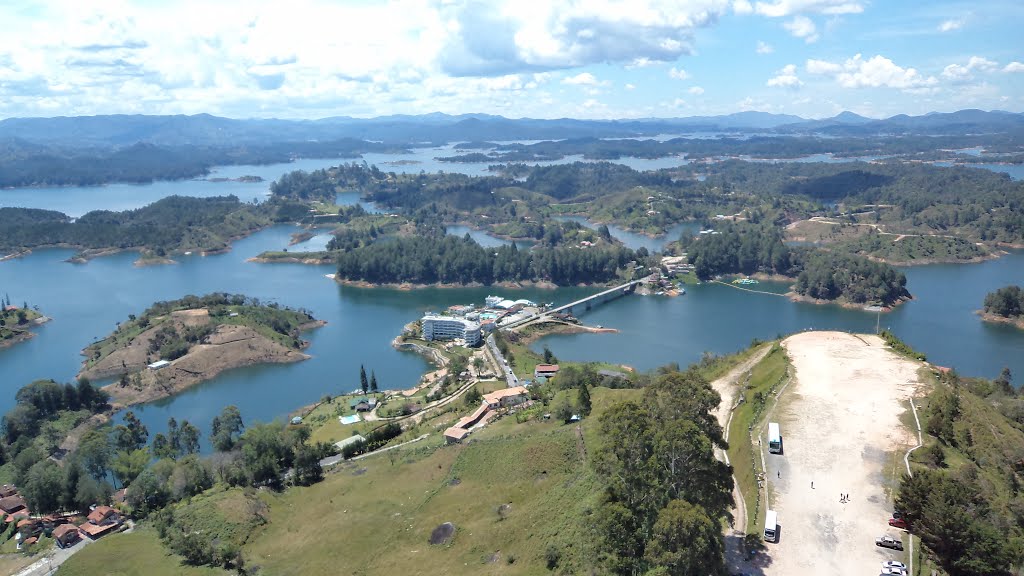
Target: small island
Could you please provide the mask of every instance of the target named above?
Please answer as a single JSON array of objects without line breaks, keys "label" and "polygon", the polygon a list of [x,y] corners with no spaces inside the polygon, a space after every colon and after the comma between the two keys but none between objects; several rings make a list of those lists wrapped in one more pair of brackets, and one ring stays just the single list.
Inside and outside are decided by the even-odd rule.
[{"label": "small island", "polygon": [[109,336],[85,348],[82,353],[86,358],[78,377],[95,380],[117,378],[117,382],[104,387],[114,403],[124,406],[165,398],[212,378],[228,369],[264,363],[288,363],[309,359],[301,350],[309,344],[298,337],[301,332],[325,324],[303,310],[295,310],[240,295],[215,293],[204,296],[190,296],[174,301],[156,303],[138,317],[132,315]]},{"label": "small island", "polygon": [[1024,330],[1024,289],[1016,285],[1011,285],[999,289],[986,295],[983,308],[979,313],[983,320],[991,322],[1007,323]]},{"label": "small island", "polygon": [[30,308],[27,302],[20,307],[11,304],[10,298],[6,297],[0,304],[0,349],[4,348],[29,339],[33,337],[34,333],[30,332],[28,328],[44,323],[51,319],[41,314],[38,310]]}]

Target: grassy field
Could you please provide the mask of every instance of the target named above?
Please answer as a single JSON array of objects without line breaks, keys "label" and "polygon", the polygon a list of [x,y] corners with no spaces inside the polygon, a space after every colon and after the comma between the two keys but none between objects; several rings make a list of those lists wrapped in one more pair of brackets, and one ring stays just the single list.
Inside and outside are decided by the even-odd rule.
[{"label": "grassy field", "polygon": [[729,458],[734,468],[734,474],[743,496],[748,514],[746,530],[748,534],[758,532],[764,518],[764,507],[759,506],[760,490],[757,477],[762,473],[760,456],[751,436],[758,433],[765,421],[765,414],[774,404],[774,395],[785,380],[789,363],[784,349],[776,342],[767,356],[753,368],[749,381],[741,384],[739,403],[733,413],[729,428]]},{"label": "grassy field", "polygon": [[[560,571],[567,574],[585,572],[593,558],[585,519],[599,495],[597,481],[582,455],[594,452],[596,417],[583,421],[584,442],[580,442],[575,427],[541,419],[519,424],[514,417],[506,417],[473,434],[465,445],[441,446],[438,435],[413,446],[339,467],[319,485],[269,496],[270,522],[243,548],[248,567],[259,565],[264,573],[279,575],[331,573],[376,574],[547,574],[545,554],[551,545],[561,554]],[[639,391],[595,389],[593,394],[595,416],[614,402],[639,395]],[[433,528],[450,521],[458,528],[451,544],[431,546],[427,541]]]},{"label": "grassy field", "polygon": [[130,533],[114,534],[90,544],[76,553],[55,572],[60,576],[135,576],[139,575],[154,576],[226,576],[233,573],[218,568],[189,566],[182,564],[180,558],[172,554],[163,547],[155,531],[144,528],[139,528]]}]

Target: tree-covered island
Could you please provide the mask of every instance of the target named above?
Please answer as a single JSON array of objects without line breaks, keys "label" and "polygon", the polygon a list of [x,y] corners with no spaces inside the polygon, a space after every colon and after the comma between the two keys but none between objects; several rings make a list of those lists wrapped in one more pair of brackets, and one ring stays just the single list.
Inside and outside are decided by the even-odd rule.
[{"label": "tree-covered island", "polygon": [[198,383],[208,380],[228,369],[256,364],[297,362],[309,358],[302,350],[308,344],[298,338],[300,332],[323,325],[305,311],[292,309],[240,295],[215,293],[204,296],[187,296],[179,300],[157,303],[138,316],[132,315],[109,336],[86,347],[82,353],[86,358],[78,378],[98,379],[119,378],[103,389],[119,404],[129,405],[170,396]]},{"label": "tree-covered island", "polygon": [[27,302],[20,307],[12,304],[9,297],[5,295],[0,301],[0,349],[10,346],[35,336],[29,329],[50,320],[49,318],[40,313],[38,309],[30,307]]},{"label": "tree-covered island", "polygon": [[1008,323],[1024,330],[1024,289],[1016,285],[1010,285],[996,290],[987,294],[984,300],[983,308],[980,312],[982,318],[986,321]]}]

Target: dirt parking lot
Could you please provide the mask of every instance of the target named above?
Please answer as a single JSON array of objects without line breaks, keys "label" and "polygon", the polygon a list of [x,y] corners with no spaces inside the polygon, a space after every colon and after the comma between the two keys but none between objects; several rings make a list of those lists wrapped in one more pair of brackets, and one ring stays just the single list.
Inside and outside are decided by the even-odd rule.
[{"label": "dirt parking lot", "polygon": [[[789,337],[783,342],[795,369],[795,378],[784,393],[771,419],[780,422],[784,455],[767,454],[767,437],[764,441],[772,508],[778,511],[780,542],[766,544],[770,560],[763,565],[764,574],[786,576],[801,574],[876,575],[883,560],[905,560],[905,554],[876,547],[873,539],[885,533],[906,539],[905,534],[886,525],[892,510],[892,493],[903,465],[902,454],[915,443],[916,436],[900,422],[901,413],[910,410],[908,401],[919,386],[917,371],[921,364],[902,358],[887,348],[882,340],[874,336],[856,336],[839,332],[808,332]],[[840,502],[840,494],[849,494],[848,503]]]}]

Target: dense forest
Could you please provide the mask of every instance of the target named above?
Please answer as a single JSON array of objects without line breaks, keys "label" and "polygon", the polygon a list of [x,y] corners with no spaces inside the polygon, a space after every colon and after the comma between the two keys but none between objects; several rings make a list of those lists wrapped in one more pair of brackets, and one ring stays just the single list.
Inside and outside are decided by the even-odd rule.
[{"label": "dense forest", "polygon": [[732,468],[714,457],[714,447],[727,448],[722,429],[711,412],[722,400],[695,368],[685,372],[665,370],[645,387],[643,402],[625,402],[610,407],[599,418],[601,449],[595,456],[596,468],[604,486],[602,502],[594,513],[594,527],[598,539],[599,561],[611,574],[724,574],[724,548],[721,527],[732,503]]},{"label": "dense forest", "polygon": [[1005,369],[995,381],[959,377],[955,372],[938,375],[939,380],[927,399],[921,419],[927,433],[925,446],[913,453],[914,476],[904,476],[896,498],[897,506],[909,523],[911,532],[919,537],[950,576],[985,576],[1017,572],[1024,563],[1024,526],[1020,521],[1024,498],[1020,489],[1024,448],[1024,400],[1012,385],[1010,371]]},{"label": "dense forest", "polygon": [[0,208],[0,250],[15,250],[49,246],[70,246],[91,250],[143,248],[161,256],[173,252],[223,250],[232,239],[249,234],[274,222],[295,220],[308,217],[308,209],[300,203],[287,201],[266,202],[258,205],[243,203],[235,196],[201,198],[170,196],[142,208],[120,212],[100,210],[90,212],[75,220],[59,212],[19,208]]},{"label": "dense forest", "polygon": [[1020,318],[1024,313],[1024,289],[1016,285],[1011,285],[999,289],[986,295],[984,302],[984,312],[1007,318]]},{"label": "dense forest", "polygon": [[812,298],[826,300],[842,300],[853,303],[891,305],[909,297],[905,276],[890,265],[873,261],[861,256],[807,247],[792,249],[783,244],[780,229],[765,225],[730,225],[715,234],[707,234],[682,243],[698,277],[705,280],[721,274],[748,274],[760,273],[775,274],[795,278],[793,292]]},{"label": "dense forest", "polygon": [[397,238],[364,246],[342,253],[338,257],[338,277],[345,280],[364,281],[372,283],[459,284],[477,283],[487,285],[497,282],[548,281],[561,286],[610,282],[618,277],[629,263],[638,257],[632,250],[619,246],[592,246],[585,249],[565,247],[519,251],[515,245],[484,249],[467,235],[462,238],[447,236],[442,238],[417,236]]}]

